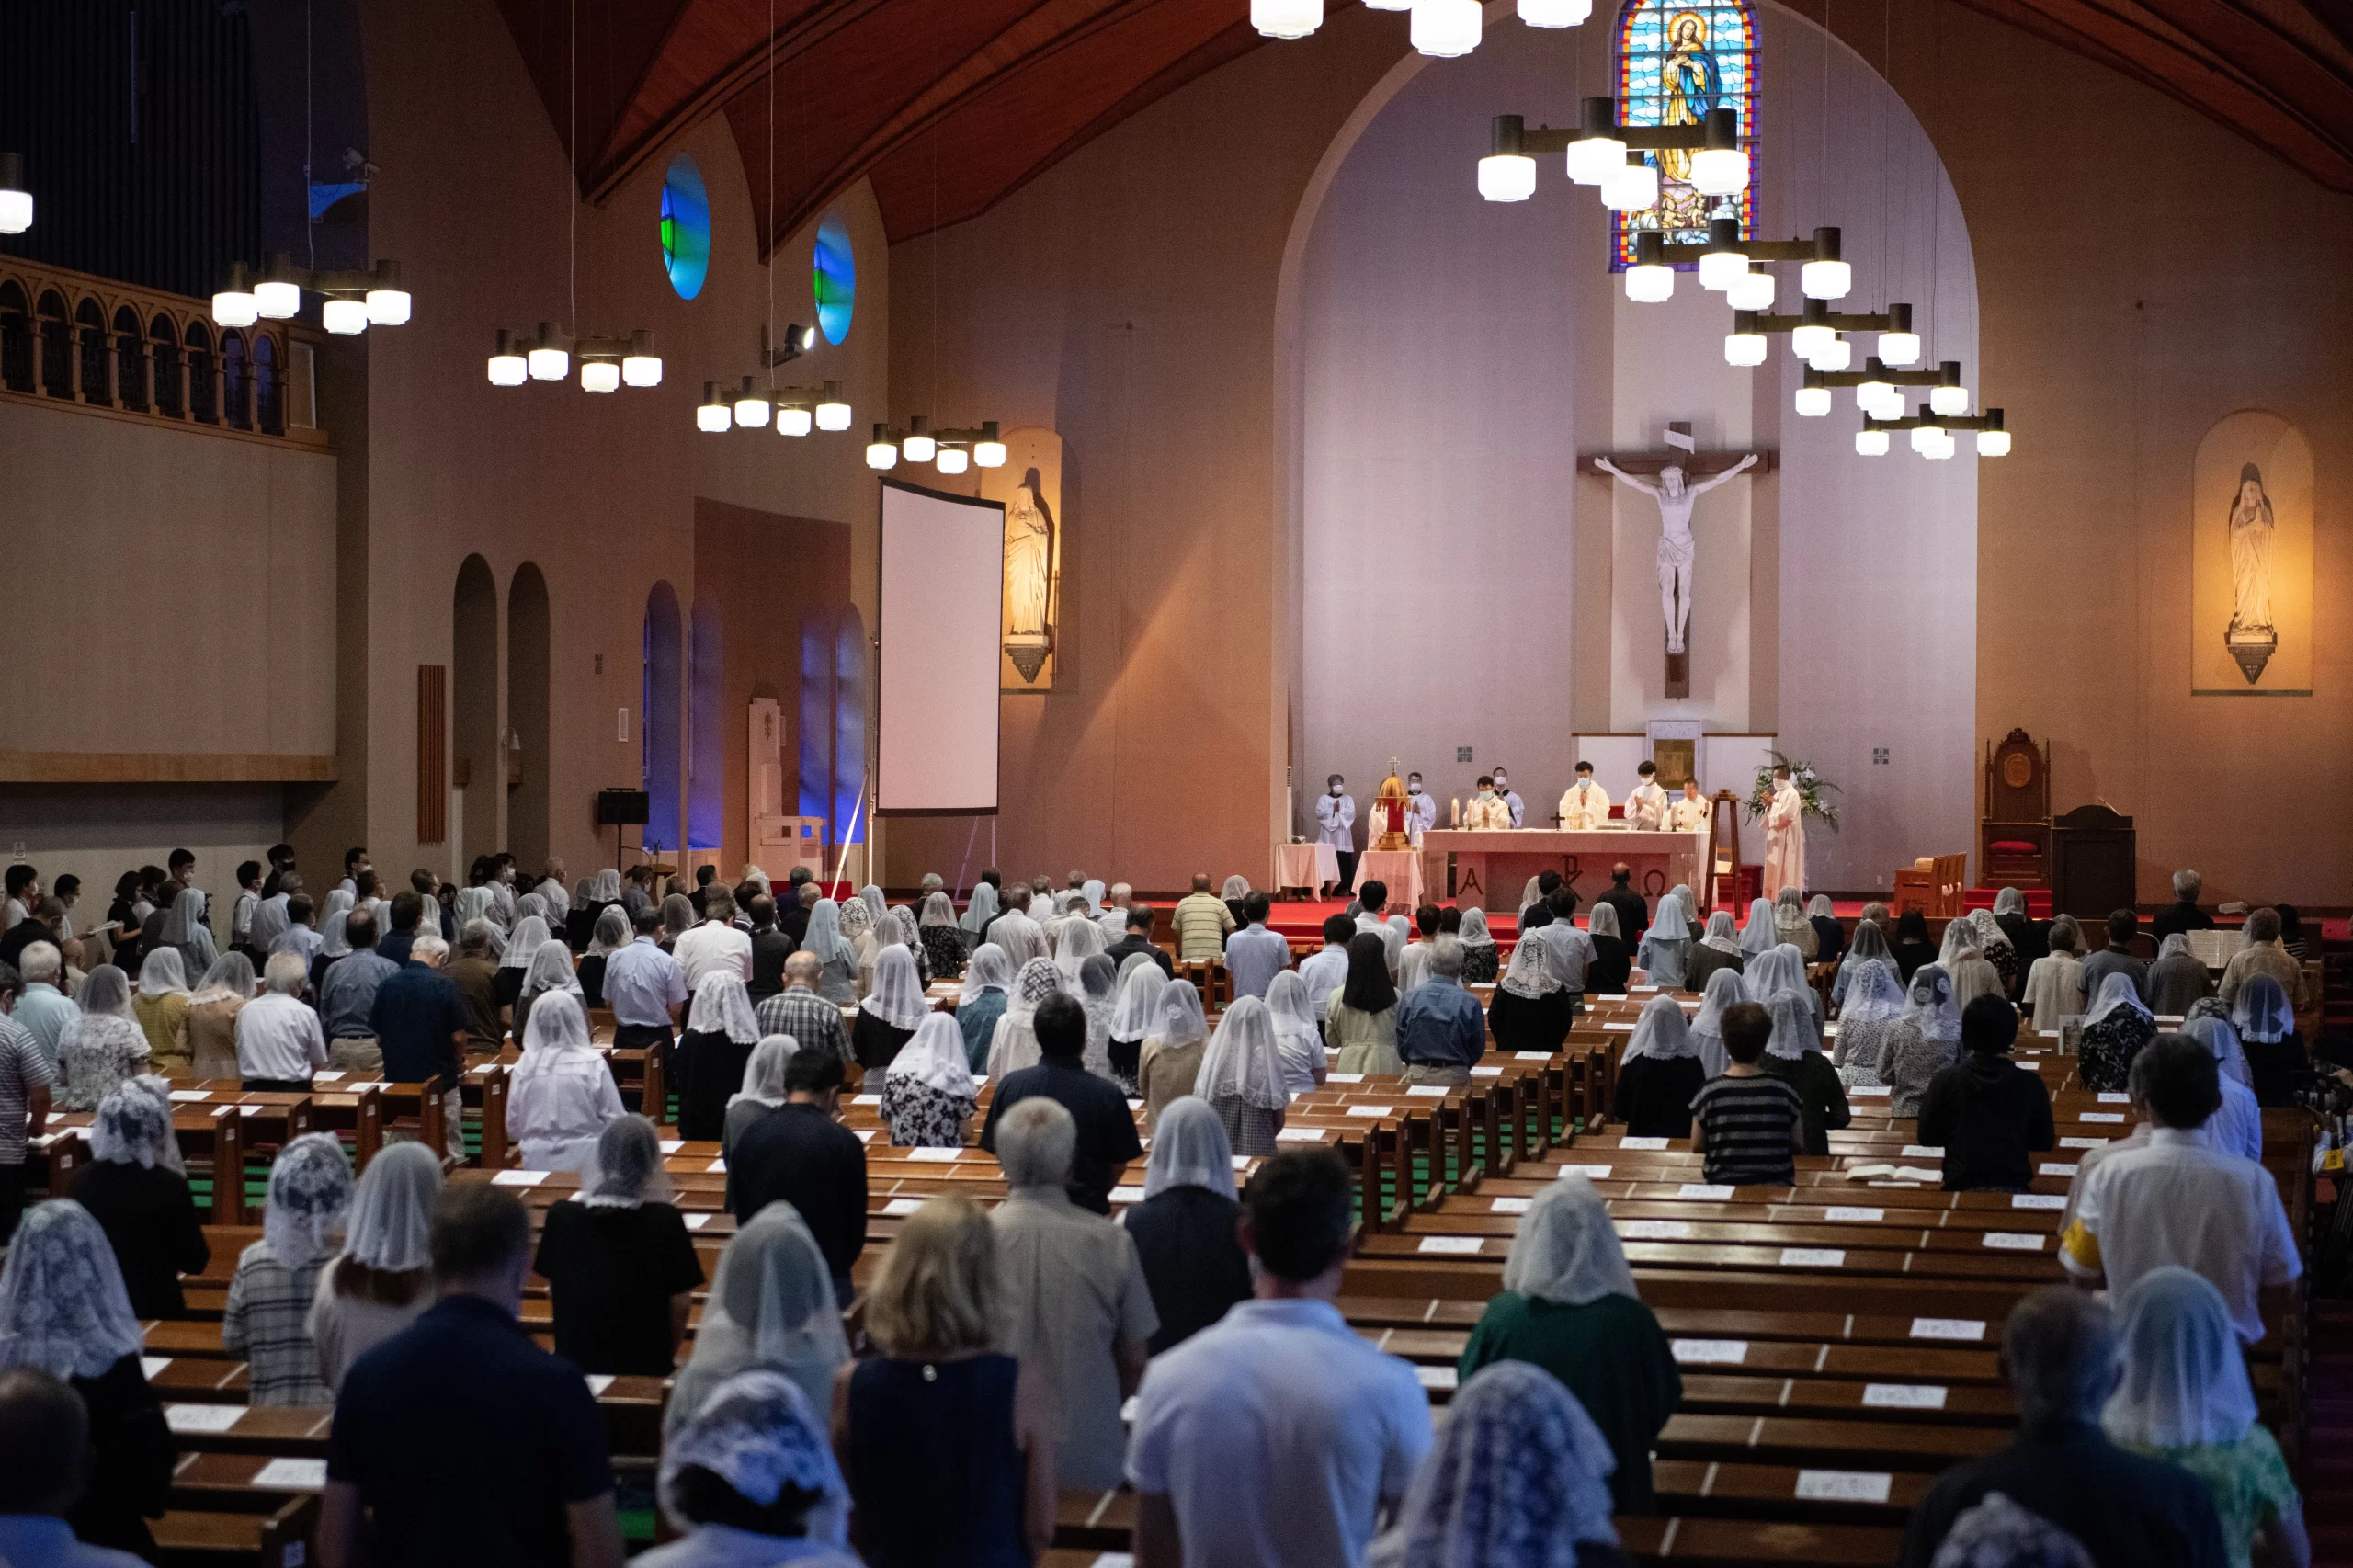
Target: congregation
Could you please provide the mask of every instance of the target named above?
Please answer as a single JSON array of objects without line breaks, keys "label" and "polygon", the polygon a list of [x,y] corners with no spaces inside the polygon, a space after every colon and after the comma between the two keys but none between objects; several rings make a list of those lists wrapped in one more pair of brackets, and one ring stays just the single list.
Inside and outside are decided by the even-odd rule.
[{"label": "congregation", "polygon": [[[1334,1085],[1388,1081],[1435,1104],[1508,1062],[1555,1061],[1597,1007],[1622,1003],[1606,1115],[1561,1131],[1693,1154],[1706,1196],[1795,1189],[1869,1107],[1910,1122],[1944,1192],[2029,1196],[2057,1146],[2052,1064],[2132,1131],[2074,1156],[2053,1252],[2066,1280],[2024,1293],[1996,1333],[2016,1433],[1938,1474],[1908,1512],[1903,1563],[2308,1564],[2300,1498],[2247,1369],[2301,1278],[2301,1247],[2265,1157],[2265,1118],[2330,1071],[2297,1021],[2311,997],[2292,909],[2255,909],[2217,978],[2186,939],[2213,924],[2188,871],[2139,959],[2140,916],[2036,922],[2015,889],[1943,927],[1872,904],[1852,926],[1790,887],[1735,915],[1617,878],[1588,911],[1554,872],[1530,881],[1511,928],[1476,906],[1395,909],[1374,881],[1297,956],[1265,891],[1202,875],[1166,910],[1089,876],[981,881],[961,902],[937,875],[898,904],[879,889],[608,869],[576,882],[485,856],[459,888],[420,869],[392,892],[358,847],[317,902],[284,844],[216,902],[190,854],[124,875],[102,920],[27,864],[9,868],[0,928],[0,1560],[76,1566],[152,1561],[185,1448],[146,1368],[148,1325],[189,1321],[214,1248],[176,1124],[216,1084],[263,1096],[411,1084],[440,1111],[355,1165],[337,1131],[290,1135],[268,1163],[260,1232],[237,1253],[218,1324],[250,1407],[332,1408],[314,1548],[323,1563],[620,1563],[631,1481],[607,1437],[597,1380],[665,1379],[650,1567],[1026,1564],[1052,1551],[1067,1493],[1132,1494],[1132,1562],[1149,1567],[1621,1564],[1633,1523],[1663,1512],[1656,1449],[1695,1381],[1642,1289],[1643,1264],[1607,1166],[1563,1166],[1510,1214],[1500,1278],[1450,1367],[1416,1369],[1345,1309],[1364,1221],[1381,1201],[1301,1108]],[[870,1170],[884,1151],[986,1152],[996,1186],[879,1203]],[[671,1157],[687,1143],[712,1146],[731,1228],[711,1268]],[[517,1163],[478,1181],[493,1142],[467,1140],[469,1073],[503,1063],[503,1141]],[[85,1129],[87,1158],[26,1207],[62,1129]],[[496,1433],[494,1485],[472,1474],[485,1454],[450,1436]],[[544,1293],[552,1354],[526,1330],[525,1301]]]}]

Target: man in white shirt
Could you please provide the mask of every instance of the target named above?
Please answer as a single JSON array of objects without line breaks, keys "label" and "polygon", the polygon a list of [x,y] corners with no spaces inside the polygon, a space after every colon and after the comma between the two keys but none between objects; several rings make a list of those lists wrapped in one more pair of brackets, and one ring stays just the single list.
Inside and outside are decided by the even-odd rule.
[{"label": "man in white shirt", "polygon": [[1358,929],[1354,919],[1342,912],[1326,917],[1322,927],[1323,949],[1302,960],[1298,969],[1320,1029],[1331,994],[1345,986],[1348,963],[1347,944]]},{"label": "man in white shirt", "polygon": [[1315,809],[1318,825],[1316,841],[1333,846],[1338,870],[1336,891],[1344,893],[1353,888],[1357,859],[1352,831],[1357,811],[1352,798],[1346,793],[1343,776],[1336,773],[1328,777],[1326,793],[1317,799]]},{"label": "man in white shirt", "polygon": [[313,1074],[329,1059],[318,1014],[300,996],[308,975],[308,963],[296,953],[274,952],[265,966],[265,993],[240,1010],[235,1018],[235,1043],[242,1085],[249,1091],[301,1091],[310,1088]]},{"label": "man in white shirt", "polygon": [[1097,923],[1105,932],[1108,940],[1115,943],[1125,938],[1128,915],[1132,900],[1131,885],[1122,881],[1113,883],[1108,892],[1106,907],[1097,915]]},{"label": "man in white shirt", "polygon": [[732,892],[714,883],[705,895],[705,919],[681,935],[674,945],[673,955],[682,970],[690,996],[705,974],[730,968],[748,983],[752,977],[753,960],[751,937],[733,925],[735,911]]},{"label": "man in white shirt", "polygon": [[1581,760],[1575,764],[1575,781],[1561,798],[1559,808],[1563,830],[1584,831],[1602,828],[1608,823],[1611,801],[1606,790],[1593,780],[1591,763]]},{"label": "man in white shirt", "polygon": [[1492,776],[1481,776],[1477,781],[1478,792],[1465,809],[1462,825],[1465,830],[1483,831],[1507,830],[1514,825],[1510,808],[1495,790]]},{"label": "man in white shirt", "polygon": [[1626,799],[1625,816],[1629,828],[1638,831],[1661,831],[1665,828],[1669,803],[1666,792],[1657,782],[1655,764],[1645,759],[1638,767],[1639,783]]},{"label": "man in white shirt", "polygon": [[1710,826],[1711,818],[1711,802],[1703,797],[1695,779],[1686,779],[1681,794],[1672,801],[1668,820],[1670,830],[1681,832],[1701,832]]},{"label": "man in white shirt", "polygon": [[1425,832],[1436,824],[1436,800],[1425,791],[1421,774],[1415,772],[1409,775],[1406,781],[1407,797],[1406,827],[1410,846],[1419,848]]},{"label": "man in white shirt", "polygon": [[1254,996],[1263,1000],[1275,976],[1290,965],[1289,940],[1267,928],[1271,911],[1270,900],[1266,892],[1255,890],[1243,901],[1246,926],[1226,937],[1224,960],[1234,997]]},{"label": "man in white shirt", "polygon": [[2136,1054],[2131,1074],[2134,1101],[2153,1123],[2146,1147],[2113,1153],[2079,1175],[2072,1221],[2062,1233],[2059,1253],[2063,1267],[2086,1287],[2104,1280],[2112,1298],[2154,1269],[2173,1264],[2197,1272],[2220,1290],[2242,1341],[2253,1344],[2264,1337],[2264,1310],[2302,1273],[2296,1241],[2272,1176],[2261,1164],[2212,1148],[2200,1130],[2221,1104],[2218,1063],[2207,1045],[2190,1037],[2165,1034]]},{"label": "man in white shirt", "polygon": [[1381,1510],[1400,1502],[1432,1442],[1427,1398],[1410,1365],[1379,1351],[1355,1332],[1333,1305],[1345,1265],[1352,1198],[1347,1168],[1336,1153],[1322,1148],[1277,1154],[1252,1178],[1240,1227],[1242,1244],[1254,1258],[1254,1299],[1233,1306],[1220,1322],[1152,1360],[1143,1381],[1128,1449],[1127,1474],[1140,1494],[1134,1544],[1136,1568],[1353,1568],[1361,1562]]},{"label": "man in white shirt", "polygon": [[1508,811],[1511,828],[1518,828],[1524,825],[1524,801],[1509,788],[1506,769],[1499,767],[1493,771],[1494,790]]}]

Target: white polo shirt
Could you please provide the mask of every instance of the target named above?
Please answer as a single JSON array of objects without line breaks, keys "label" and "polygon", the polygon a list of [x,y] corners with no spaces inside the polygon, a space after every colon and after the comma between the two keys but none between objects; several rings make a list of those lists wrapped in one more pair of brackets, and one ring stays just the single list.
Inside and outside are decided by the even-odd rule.
[{"label": "white polo shirt", "polygon": [[2145,1147],[2113,1152],[2080,1180],[2074,1219],[2063,1234],[2060,1259],[2070,1272],[2087,1278],[2103,1275],[2113,1297],[2155,1268],[2174,1264],[2197,1272],[2220,1290],[2241,1338],[2251,1345],[2265,1335],[2256,1297],[2259,1289],[2290,1283],[2302,1273],[2295,1241],[2273,1177],[2260,1164],[2211,1147],[2200,1131],[2154,1127]]},{"label": "white polo shirt", "polygon": [[234,1032],[240,1075],[244,1079],[308,1080],[328,1059],[319,1014],[300,998],[278,993],[267,993],[241,1008],[236,1017]]},{"label": "white polo shirt", "polygon": [[689,994],[705,974],[721,970],[731,970],[748,983],[752,977],[752,946],[749,935],[728,924],[706,921],[679,935],[672,952],[685,974]]},{"label": "white polo shirt", "polygon": [[1179,1527],[1185,1568],[1351,1568],[1364,1558],[1381,1498],[1401,1499],[1433,1441],[1428,1399],[1410,1364],[1374,1349],[1327,1301],[1253,1300],[1234,1305],[1220,1322],[1151,1360],[1142,1384],[1128,1454],[1128,1476],[1140,1491],[1169,1494]]}]

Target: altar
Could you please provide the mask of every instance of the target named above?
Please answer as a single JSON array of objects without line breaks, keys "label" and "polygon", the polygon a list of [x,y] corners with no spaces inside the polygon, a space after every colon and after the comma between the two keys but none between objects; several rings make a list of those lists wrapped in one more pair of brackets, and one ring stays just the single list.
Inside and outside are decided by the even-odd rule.
[{"label": "altar", "polygon": [[1632,871],[1631,886],[1654,904],[1658,896],[1683,883],[1700,890],[1708,833],[1618,830],[1544,830],[1476,831],[1432,829],[1425,834],[1421,847],[1423,885],[1433,901],[1450,897],[1457,904],[1517,915],[1520,893],[1528,880],[1548,869],[1559,872],[1586,908],[1610,886],[1611,867],[1622,861]]}]

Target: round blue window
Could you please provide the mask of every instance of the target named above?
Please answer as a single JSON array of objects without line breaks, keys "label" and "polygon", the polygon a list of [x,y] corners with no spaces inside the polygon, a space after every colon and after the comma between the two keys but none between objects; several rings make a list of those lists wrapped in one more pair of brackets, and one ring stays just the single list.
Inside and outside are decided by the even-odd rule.
[{"label": "round blue window", "polygon": [[665,269],[673,287],[682,299],[696,298],[707,277],[710,243],[710,210],[705,185],[698,165],[689,155],[676,155],[666,172],[661,195],[660,236]]},{"label": "round blue window", "polygon": [[855,265],[850,240],[844,221],[836,214],[829,214],[822,221],[816,236],[813,271],[813,289],[819,326],[829,343],[838,345],[844,340],[850,327],[855,303]]}]

